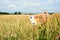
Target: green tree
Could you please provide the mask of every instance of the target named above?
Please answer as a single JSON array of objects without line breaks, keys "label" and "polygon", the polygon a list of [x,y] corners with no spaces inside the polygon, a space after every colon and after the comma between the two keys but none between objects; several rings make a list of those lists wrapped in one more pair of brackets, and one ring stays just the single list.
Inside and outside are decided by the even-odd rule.
[{"label": "green tree", "polygon": [[18,14],[23,14],[20,12],[18,12]]},{"label": "green tree", "polygon": [[11,13],[4,12],[0,12],[0,14],[9,14]]},{"label": "green tree", "polygon": [[51,15],[54,13],[49,13]]},{"label": "green tree", "polygon": [[17,14],[17,12],[13,13],[16,14]]}]

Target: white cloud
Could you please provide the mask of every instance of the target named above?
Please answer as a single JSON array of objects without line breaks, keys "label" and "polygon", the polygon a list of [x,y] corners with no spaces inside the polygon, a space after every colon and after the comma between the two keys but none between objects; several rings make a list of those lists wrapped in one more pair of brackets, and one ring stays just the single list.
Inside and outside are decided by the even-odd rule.
[{"label": "white cloud", "polygon": [[22,5],[26,7],[28,7],[31,6],[29,7],[34,6],[40,6],[40,3],[32,2],[27,3],[29,2],[24,3]]},{"label": "white cloud", "polygon": [[52,0],[45,0],[47,1],[42,1],[40,2],[41,6],[45,6],[43,7],[51,5],[55,2]]},{"label": "white cloud", "polygon": [[37,2],[33,0],[21,0],[20,5],[20,6],[25,7],[29,7],[36,6],[40,6],[40,2]]},{"label": "white cloud", "polygon": [[9,0],[0,0],[0,3],[11,3],[11,1]]},{"label": "white cloud", "polygon": [[23,4],[22,7],[27,7],[31,5],[28,4]]},{"label": "white cloud", "polygon": [[10,3],[12,1],[6,0],[8,1],[4,1],[4,3]]},{"label": "white cloud", "polygon": [[30,5],[35,6],[40,6],[40,3],[30,3]]},{"label": "white cloud", "polygon": [[8,4],[9,7],[15,7],[15,5],[13,4]]},{"label": "white cloud", "polygon": [[16,10],[17,7],[13,4],[8,4],[8,7],[11,9]]},{"label": "white cloud", "polygon": [[53,0],[49,0],[48,2],[49,4],[53,4]]}]

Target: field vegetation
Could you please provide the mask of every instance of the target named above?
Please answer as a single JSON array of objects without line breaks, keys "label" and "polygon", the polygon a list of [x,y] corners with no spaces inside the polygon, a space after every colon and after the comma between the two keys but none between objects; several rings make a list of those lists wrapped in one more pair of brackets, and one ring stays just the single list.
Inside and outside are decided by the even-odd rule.
[{"label": "field vegetation", "polygon": [[0,40],[60,40],[59,37],[60,39],[60,14],[53,14],[49,16],[50,18],[50,20],[46,20],[48,21],[46,23],[42,25],[39,23],[36,25],[31,25],[29,18],[30,15],[0,15]]}]

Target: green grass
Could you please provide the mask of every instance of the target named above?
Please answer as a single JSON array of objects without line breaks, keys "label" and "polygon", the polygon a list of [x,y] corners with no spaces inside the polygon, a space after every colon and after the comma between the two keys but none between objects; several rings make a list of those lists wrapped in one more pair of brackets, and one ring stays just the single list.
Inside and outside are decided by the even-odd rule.
[{"label": "green grass", "polygon": [[28,16],[14,15],[0,15],[0,40],[57,40],[59,38],[56,36],[60,36],[57,34],[60,34],[60,18],[56,18],[56,17],[52,15],[52,18],[51,16],[50,21],[47,21],[47,23],[43,25],[39,25],[41,24],[39,23],[36,25],[31,25],[30,23],[30,19],[29,21]]}]

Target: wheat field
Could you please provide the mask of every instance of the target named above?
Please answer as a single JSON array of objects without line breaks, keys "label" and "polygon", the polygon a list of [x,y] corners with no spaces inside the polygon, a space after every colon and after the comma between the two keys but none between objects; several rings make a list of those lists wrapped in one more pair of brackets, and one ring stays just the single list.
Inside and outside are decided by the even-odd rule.
[{"label": "wheat field", "polygon": [[57,15],[55,14],[51,15],[50,16],[50,21],[49,19],[46,23],[42,25],[39,23],[36,25],[31,25],[29,18],[30,15],[0,15],[0,40],[59,40],[60,34],[60,14]]}]

